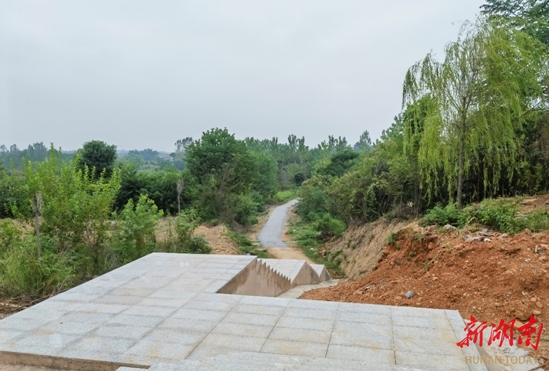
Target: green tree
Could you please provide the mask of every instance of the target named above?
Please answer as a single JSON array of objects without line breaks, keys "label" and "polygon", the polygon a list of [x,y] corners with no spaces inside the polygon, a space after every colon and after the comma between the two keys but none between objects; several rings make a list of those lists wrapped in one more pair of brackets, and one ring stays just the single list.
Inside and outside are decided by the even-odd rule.
[{"label": "green tree", "polygon": [[494,17],[502,17],[511,22],[512,25],[520,29],[537,38],[545,44],[549,46],[549,2],[546,0],[487,0],[487,3],[481,6],[482,13]]},{"label": "green tree", "polygon": [[225,129],[215,128],[204,133],[200,140],[195,141],[187,147],[186,152],[187,167],[191,175],[197,180],[200,190],[199,208],[206,219],[218,219],[224,222],[230,222],[234,220],[239,197],[249,192],[254,180],[254,162],[244,142],[236,139]]},{"label": "green tree", "polygon": [[[440,64],[431,53],[423,60],[415,64],[408,72],[405,79],[403,105],[412,104],[429,94],[433,101],[426,114],[418,155],[419,163],[430,192],[436,187],[438,172],[441,168],[447,181],[449,195],[457,190],[458,207],[462,207],[464,175],[479,157],[479,149],[483,149],[483,171],[492,175],[491,184],[496,187],[504,166],[512,168],[515,164],[518,144],[516,133],[536,104],[544,101],[543,90],[540,81],[547,72],[546,50],[539,41],[522,32],[510,27],[497,26],[492,22],[481,19],[475,24],[465,23],[456,42],[447,45],[445,61]],[[486,177],[484,187],[490,183]]]},{"label": "green tree", "polygon": [[114,167],[117,156],[115,145],[109,145],[102,141],[94,140],[84,144],[81,150],[79,165],[80,169],[84,169],[87,166],[94,178],[98,178],[101,173],[105,171],[105,177],[110,177],[113,172]]}]

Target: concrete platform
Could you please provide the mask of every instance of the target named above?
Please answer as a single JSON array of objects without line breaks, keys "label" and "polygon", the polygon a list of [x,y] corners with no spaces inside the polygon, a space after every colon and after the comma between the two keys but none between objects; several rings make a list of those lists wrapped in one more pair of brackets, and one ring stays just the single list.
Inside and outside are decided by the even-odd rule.
[{"label": "concrete platform", "polygon": [[[0,362],[91,370],[115,370],[120,367],[147,368],[153,370],[283,370],[359,370],[371,369],[380,370],[486,370],[483,365],[467,364],[465,356],[479,356],[475,348],[460,349],[455,343],[463,337],[464,322],[457,311],[313,301],[277,297],[218,294],[246,270],[266,264],[250,256],[230,256],[167,254],[154,253],[0,321]],[[260,286],[266,283],[254,282]]]}]

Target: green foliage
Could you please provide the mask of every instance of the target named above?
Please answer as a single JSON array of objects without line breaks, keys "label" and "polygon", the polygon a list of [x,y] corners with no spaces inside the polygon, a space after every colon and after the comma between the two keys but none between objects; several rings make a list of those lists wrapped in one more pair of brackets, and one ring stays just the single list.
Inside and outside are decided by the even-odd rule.
[{"label": "green foliage", "polygon": [[[541,82],[548,74],[547,52],[539,41],[508,26],[481,19],[475,24],[465,23],[456,42],[447,44],[445,62],[439,63],[431,53],[423,60],[415,64],[407,73],[404,86],[404,105],[415,103],[427,96],[431,97],[424,120],[422,136],[419,144],[418,159],[421,173],[430,195],[434,194],[439,182],[445,181],[451,199],[456,190],[458,207],[462,207],[464,178],[475,162],[484,174],[484,188],[497,190],[504,168],[514,169],[517,161],[519,141],[517,133],[530,115],[537,114],[533,103],[545,99]],[[512,176],[512,171],[506,174]]]},{"label": "green foliage", "polygon": [[196,210],[192,209],[188,209],[180,214],[176,220],[175,231],[175,238],[170,239],[161,246],[162,251],[174,253],[210,254],[211,248],[205,239],[200,236],[194,236],[194,232],[199,223],[199,219]]},{"label": "green foliage", "polygon": [[521,220],[523,226],[529,229],[534,232],[549,231],[549,214],[545,211],[537,210],[531,212],[527,214],[525,218]]},{"label": "green foliage", "polygon": [[114,165],[117,157],[116,146],[107,144],[103,141],[93,140],[84,144],[82,149],[80,150],[79,167],[83,172],[86,166],[89,170],[90,175],[97,177],[104,172],[105,177],[110,177],[114,169]]},{"label": "green foliage", "polygon": [[312,224],[315,229],[319,232],[318,238],[324,241],[327,241],[335,237],[341,237],[347,229],[345,223],[335,218],[328,213],[324,213],[321,217],[315,218],[316,219]]},{"label": "green foliage", "polygon": [[40,259],[36,254],[36,240],[32,237],[16,238],[12,246],[0,256],[0,292],[7,297],[18,297],[25,296],[31,298],[38,298],[52,293],[61,291],[72,286],[76,281],[74,269],[74,262],[69,253],[56,253],[55,241],[44,235],[42,241],[43,250]]},{"label": "green foliage", "polygon": [[256,256],[260,258],[268,258],[270,257],[267,250],[261,248],[244,235],[238,233],[230,230],[228,230],[228,235],[239,248],[243,254],[252,255]]},{"label": "green foliage", "polygon": [[441,226],[450,225],[457,227],[462,227],[468,222],[469,218],[468,214],[463,211],[458,209],[456,204],[453,203],[443,207],[439,205],[436,206],[432,209],[423,217],[422,222],[424,226],[431,225],[437,225]]},{"label": "green foliage", "polygon": [[298,193],[296,189],[288,189],[290,190],[279,191],[275,193],[273,197],[268,200],[272,203],[277,204],[283,204],[288,202],[293,199],[297,198]]},{"label": "green foliage", "polygon": [[481,7],[483,13],[495,18],[501,17],[506,20],[511,22],[513,26],[537,38],[545,44],[549,46],[549,3],[545,0],[487,0],[485,4]]},{"label": "green foliage", "polygon": [[164,213],[155,205],[153,200],[149,199],[146,195],[141,195],[137,203],[130,199],[122,211],[117,217],[118,227],[113,234],[112,244],[112,248],[122,260],[125,264],[146,255],[155,250],[156,244],[155,232],[158,220]]},{"label": "green foliage", "polygon": [[392,232],[388,235],[387,239],[387,243],[392,246],[394,246],[396,243],[398,235],[396,233]]},{"label": "green foliage", "polygon": [[504,200],[494,200],[486,199],[478,206],[469,206],[464,211],[472,218],[472,220],[495,230],[501,231],[513,234],[516,233],[522,229],[519,222],[516,219],[518,208],[516,202],[511,202]]}]

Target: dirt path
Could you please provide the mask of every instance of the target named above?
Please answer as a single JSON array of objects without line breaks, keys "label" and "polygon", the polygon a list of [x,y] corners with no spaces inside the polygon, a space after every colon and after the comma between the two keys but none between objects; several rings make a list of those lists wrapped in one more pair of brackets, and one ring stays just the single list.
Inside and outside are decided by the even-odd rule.
[{"label": "dirt path", "polygon": [[305,256],[301,249],[298,248],[288,241],[285,235],[285,228],[288,215],[291,211],[292,207],[297,203],[297,200],[293,200],[285,204],[277,207],[271,212],[269,217],[265,224],[259,233],[257,238],[263,247],[267,248],[270,255],[277,259],[287,259],[304,260],[310,263],[314,263],[309,258]]}]

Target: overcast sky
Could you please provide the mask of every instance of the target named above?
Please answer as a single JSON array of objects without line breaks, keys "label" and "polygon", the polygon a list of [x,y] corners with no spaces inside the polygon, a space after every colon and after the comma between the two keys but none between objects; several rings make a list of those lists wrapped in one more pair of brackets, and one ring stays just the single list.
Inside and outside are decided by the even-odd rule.
[{"label": "overcast sky", "polygon": [[122,149],[154,149],[172,151],[175,140],[189,136],[198,139],[202,132],[213,127],[226,127],[238,137],[270,138],[275,136],[285,142],[288,135],[305,136],[307,145],[315,146],[330,135],[344,136],[353,144],[365,129],[376,139],[392,122],[393,117],[401,111],[402,82],[407,69],[433,49],[440,58],[446,43],[455,39],[461,22],[475,19],[483,0],[391,0],[377,1],[355,0],[336,1],[318,0],[222,0],[217,1],[115,0],[0,0],[0,144],[25,146],[35,142],[53,143],[65,149],[75,149],[91,139],[103,140]]}]

